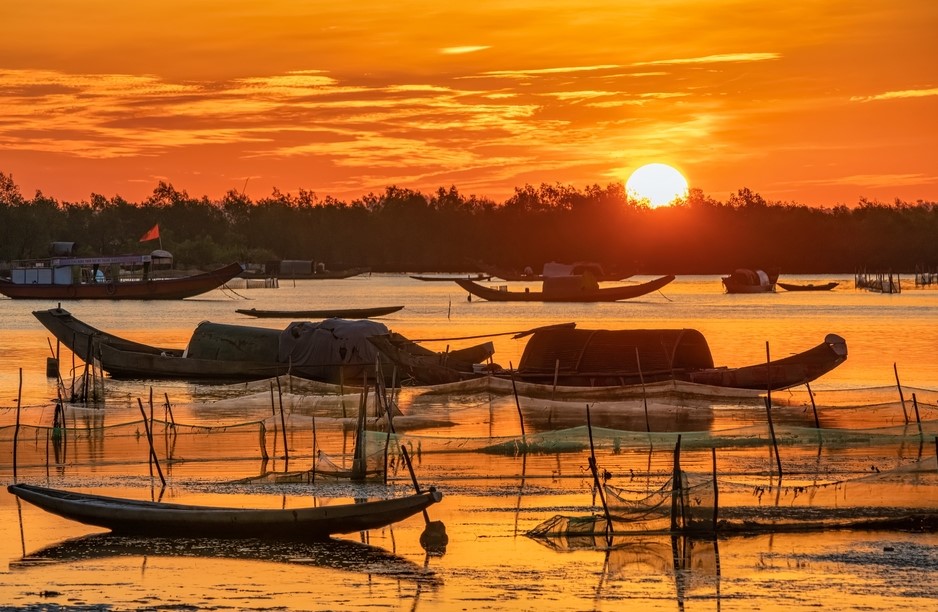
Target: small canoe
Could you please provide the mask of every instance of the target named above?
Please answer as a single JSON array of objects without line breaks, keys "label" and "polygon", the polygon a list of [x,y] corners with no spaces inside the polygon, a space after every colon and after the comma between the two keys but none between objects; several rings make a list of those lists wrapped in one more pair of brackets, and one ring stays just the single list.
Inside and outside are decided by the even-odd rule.
[{"label": "small canoe", "polygon": [[351,533],[384,527],[406,519],[425,510],[442,499],[442,493],[431,487],[427,491],[404,497],[356,503],[303,508],[269,509],[234,508],[176,504],[102,496],[22,484],[8,485],[9,493],[46,511],[81,523],[105,528],[122,535],[233,538],[325,539],[334,534]]},{"label": "small canoe", "polygon": [[388,306],[386,307],[335,309],[303,310],[290,311],[279,310],[237,309],[236,313],[257,318],[280,318],[297,320],[338,318],[345,319],[360,319],[375,318],[403,310],[404,306]]},{"label": "small canoe", "polygon": [[813,284],[794,284],[778,282],[777,285],[787,291],[828,291],[833,289],[840,284],[837,282],[831,282],[824,284],[817,285]]},{"label": "small canoe", "polygon": [[464,280],[483,281],[490,280],[493,276],[480,273],[475,275],[459,276],[435,275],[410,275],[410,278],[421,281],[428,282],[450,282],[458,280]]}]

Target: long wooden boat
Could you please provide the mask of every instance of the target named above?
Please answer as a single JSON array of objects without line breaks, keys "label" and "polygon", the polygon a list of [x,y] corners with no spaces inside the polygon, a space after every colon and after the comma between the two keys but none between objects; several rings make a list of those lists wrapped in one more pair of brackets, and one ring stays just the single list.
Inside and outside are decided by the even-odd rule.
[{"label": "long wooden boat", "polygon": [[451,282],[457,280],[466,280],[481,281],[490,280],[493,276],[481,273],[463,276],[439,275],[410,275],[410,278],[425,282]]},{"label": "long wooden boat", "polygon": [[[334,383],[375,378],[375,364],[381,362],[383,375],[393,380],[393,363],[368,341],[368,337],[390,333],[386,326],[376,321],[362,320],[328,319],[318,323],[295,321],[283,330],[259,327],[202,322],[196,328],[185,349],[153,346],[128,340],[98,329],[73,316],[69,311],[60,307],[32,312],[34,316],[64,345],[86,364],[96,358],[102,369],[115,379],[165,379],[216,382],[252,381],[288,374],[311,380]],[[452,359],[451,364],[473,359],[481,361],[490,357],[495,350],[491,342],[440,354],[408,341],[407,346],[418,356],[427,359]]]},{"label": "long wooden boat", "polygon": [[55,300],[59,301],[96,299],[103,300],[153,300],[182,299],[198,295],[220,287],[241,273],[243,267],[236,262],[209,272],[174,278],[157,278],[143,274],[134,278],[124,278],[120,275],[107,279],[101,274],[83,275],[82,270],[90,266],[97,272],[108,266],[119,266],[132,260],[145,264],[148,256],[128,257],[61,258],[51,260],[47,267],[21,267],[12,271],[11,279],[0,279],[0,293],[14,299]]},{"label": "long wooden boat", "polygon": [[828,334],[821,343],[805,351],[766,363],[737,367],[715,366],[708,343],[700,331],[688,329],[599,330],[579,329],[571,326],[555,326],[535,330],[530,336],[516,370],[506,370],[498,367],[476,368],[469,372],[456,370],[441,363],[412,358],[407,352],[378,336],[371,338],[402,373],[420,384],[433,384],[478,378],[486,375],[538,384],[583,387],[623,386],[672,380],[736,389],[779,390],[811,382],[844,362],[847,357],[846,340],[835,334]]},{"label": "long wooden boat", "polygon": [[566,268],[569,275],[581,275],[588,272],[596,281],[607,281],[611,282],[624,280],[632,276],[631,274],[615,273],[606,273],[600,264],[593,262],[577,262],[573,264],[558,264],[554,262],[547,263],[544,267],[548,274],[535,272],[529,267],[521,272],[487,264],[480,261],[473,261],[472,265],[481,270],[483,274],[492,278],[497,278],[507,281],[517,282],[530,281],[541,281],[552,273],[556,274],[557,270]]},{"label": "long wooden boat", "polygon": [[787,291],[828,291],[833,289],[839,285],[839,282],[830,282],[823,284],[816,285],[814,284],[795,284],[778,282],[777,285]]},{"label": "long wooden boat", "polygon": [[82,493],[23,484],[8,485],[9,493],[46,511],[71,520],[108,529],[117,534],[148,536],[177,536],[223,538],[268,538],[325,539],[332,535],[357,532],[384,527],[406,519],[441,501],[443,494],[431,486],[428,491],[403,497],[356,503],[303,508],[271,509],[237,508],[178,504],[135,500]]},{"label": "long wooden boat", "polygon": [[386,307],[331,309],[307,310],[278,310],[236,309],[236,313],[257,318],[281,318],[298,320],[303,319],[309,320],[334,318],[351,319],[364,319],[384,316],[402,310],[405,306],[388,306]]},{"label": "long wooden boat", "polygon": [[457,284],[474,296],[490,301],[574,302],[610,302],[635,298],[658,290],[675,280],[675,275],[667,275],[644,283],[609,287],[600,287],[594,282],[573,276],[567,277],[545,278],[541,291],[510,291],[506,288],[497,288],[487,287],[468,280],[455,280]]}]

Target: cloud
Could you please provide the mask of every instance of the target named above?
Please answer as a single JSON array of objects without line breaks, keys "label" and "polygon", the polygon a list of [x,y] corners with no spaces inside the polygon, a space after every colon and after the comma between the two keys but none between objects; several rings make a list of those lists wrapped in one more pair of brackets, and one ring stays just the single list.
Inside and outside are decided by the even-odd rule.
[{"label": "cloud", "polygon": [[601,64],[603,65],[585,66],[577,66],[533,69],[501,70],[482,72],[481,76],[485,77],[508,78],[521,78],[539,75],[569,74],[573,73],[590,72],[617,69],[621,69],[622,66],[615,64]]},{"label": "cloud", "polygon": [[773,60],[781,58],[781,54],[777,53],[766,52],[764,53],[745,53],[719,54],[697,57],[647,61],[633,63],[632,66],[667,65],[700,64],[725,63],[754,62]]},{"label": "cloud", "polygon": [[929,89],[920,89],[893,91],[883,93],[870,96],[854,96],[849,99],[853,102],[864,102],[925,97],[938,96],[938,88],[933,88]]},{"label": "cloud", "polygon": [[464,46],[448,47],[440,49],[440,53],[447,55],[456,55],[474,53],[492,48],[487,45],[479,45],[477,46]]}]

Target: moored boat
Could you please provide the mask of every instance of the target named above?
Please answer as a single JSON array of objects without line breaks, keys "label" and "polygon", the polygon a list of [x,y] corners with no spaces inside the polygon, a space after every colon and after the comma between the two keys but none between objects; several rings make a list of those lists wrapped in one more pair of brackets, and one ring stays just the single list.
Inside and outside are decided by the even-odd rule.
[{"label": "moored boat", "polygon": [[65,257],[17,262],[11,270],[11,279],[0,279],[0,293],[13,299],[72,300],[92,299],[111,300],[151,300],[182,299],[205,293],[221,286],[241,273],[242,266],[235,262],[209,272],[185,276],[167,277],[156,272],[153,266],[154,260],[151,254],[108,257]]},{"label": "moored boat", "polygon": [[355,308],[344,308],[309,310],[261,310],[253,308],[249,309],[236,309],[236,313],[258,318],[274,318],[307,319],[326,319],[331,318],[354,319],[365,319],[383,316],[402,310],[405,306],[389,306],[387,307]]},{"label": "moored boat", "polygon": [[839,285],[839,282],[830,282],[823,284],[797,284],[778,282],[777,285],[787,291],[830,291]]},{"label": "moored boat", "polygon": [[660,289],[675,279],[673,275],[663,276],[644,283],[606,287],[600,287],[595,279],[588,275],[569,275],[571,276],[544,277],[541,291],[532,291],[528,289],[521,291],[511,291],[505,286],[487,287],[468,280],[455,280],[457,284],[474,296],[490,301],[529,301],[552,302],[611,302],[639,297]]},{"label": "moored boat", "polygon": [[[34,316],[64,345],[86,363],[97,358],[102,369],[114,378],[131,379],[164,379],[223,382],[257,380],[287,374],[311,380],[333,383],[374,380],[376,365],[384,365],[382,376],[393,378],[392,364],[367,338],[371,336],[389,334],[388,328],[380,322],[364,320],[328,319],[318,322],[296,321],[282,330],[251,326],[223,324],[204,321],[197,326],[184,349],[153,346],[128,340],[98,329],[76,318],[68,311],[60,307],[32,312]],[[419,357],[446,359],[447,355],[456,363],[464,359],[486,359],[494,350],[489,343],[441,355],[408,341],[407,346]]]},{"label": "moored boat", "polygon": [[[424,362],[409,359],[405,350],[385,353],[405,375],[422,384],[451,382],[489,375],[524,382],[573,387],[622,386],[673,380],[735,389],[780,390],[813,381],[843,363],[847,357],[846,340],[835,334],[828,334],[821,343],[805,351],[766,363],[737,367],[715,367],[708,343],[700,331],[689,329],[591,330],[568,325],[543,328],[533,331],[524,349],[517,369],[481,368],[471,373],[457,372],[435,362],[428,368]],[[380,336],[370,339],[385,351]]]},{"label": "moored boat", "polygon": [[428,491],[403,497],[346,504],[338,504],[304,508],[266,509],[221,507],[167,503],[103,496],[15,483],[7,487],[11,494],[46,511],[71,520],[108,529],[122,535],[233,538],[324,539],[332,535],[357,532],[384,527],[404,520],[425,510],[442,499],[442,494],[431,486]]},{"label": "moored boat", "polygon": [[776,285],[779,274],[779,270],[772,270],[767,272],[760,269],[756,270],[746,269],[741,268],[736,270],[730,275],[721,279],[726,293],[758,293],[775,292]]}]

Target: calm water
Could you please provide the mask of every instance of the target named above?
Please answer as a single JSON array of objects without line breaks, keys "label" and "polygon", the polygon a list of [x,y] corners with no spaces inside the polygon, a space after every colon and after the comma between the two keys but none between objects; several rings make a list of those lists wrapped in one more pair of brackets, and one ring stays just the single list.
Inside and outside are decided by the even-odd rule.
[{"label": "calm water", "polygon": [[[512,397],[473,393],[435,396],[405,391],[400,397],[402,434],[420,450],[415,466],[422,484],[440,487],[445,497],[429,514],[445,523],[450,540],[444,555],[429,555],[418,543],[424,520],[419,516],[389,528],[318,545],[124,540],[94,535],[97,530],[57,519],[0,492],[0,606],[112,606],[116,609],[184,607],[226,609],[516,609],[535,610],[640,609],[760,610],[818,607],[842,610],[920,609],[938,601],[938,537],[932,534],[845,532],[728,538],[717,543],[676,543],[659,536],[630,537],[612,549],[557,550],[523,534],[556,513],[587,514],[597,509],[583,452],[522,455],[435,452],[444,438],[478,441],[519,434],[518,407]],[[279,288],[217,290],[198,298],[168,303],[62,303],[78,317],[102,329],[152,344],[183,347],[195,325],[204,320],[282,328],[288,321],[252,319],[234,313],[236,308],[311,309],[404,305],[403,311],[381,319],[389,328],[441,350],[480,342],[466,337],[521,331],[547,323],[576,322],[581,328],[688,327],[704,332],[717,364],[733,366],[764,361],[767,343],[773,358],[801,351],[835,332],[848,340],[849,360],[813,384],[824,431],[904,426],[895,380],[897,371],[908,402],[915,391],[927,432],[933,431],[938,377],[938,291],[905,287],[902,294],[882,295],[854,289],[852,275],[790,277],[791,282],[842,282],[833,292],[724,295],[718,276],[682,277],[658,293],[624,303],[580,305],[470,302],[455,284],[418,282],[404,275],[373,275],[334,281],[284,281]],[[56,348],[30,312],[56,304],[0,300],[0,426],[14,423],[19,394],[25,428],[19,443],[18,480],[144,498],[159,494],[138,435],[138,397],[146,404],[152,389],[159,417],[164,394],[172,400],[177,424],[230,426],[203,436],[180,436],[163,499],[247,506],[297,506],[343,498],[407,494],[412,488],[407,473],[396,469],[389,484],[229,485],[235,479],[310,467],[313,444],[337,457],[349,450],[348,407],[334,396],[289,393],[289,463],[276,436],[268,434],[272,463],[259,464],[257,422],[272,417],[264,387],[220,389],[181,383],[107,382],[105,409],[68,408],[69,425],[106,432],[73,441],[62,461],[49,460],[44,428],[51,425],[56,387],[45,375],[46,359]],[[790,446],[783,453],[793,481],[842,480],[919,463],[935,467],[934,442],[836,444],[833,435],[822,443]],[[651,398],[654,431],[677,428],[690,438],[765,424],[758,400]],[[658,478],[668,463],[638,443],[613,452],[611,442],[597,451],[599,463],[619,476]],[[584,402],[522,400],[529,435],[583,424]],[[728,443],[720,458],[721,470],[758,485],[769,480],[774,460],[764,447],[753,450]],[[592,403],[596,425],[620,432],[645,430],[640,401]],[[782,436],[814,423],[803,392],[774,394]],[[517,365],[525,341],[494,336],[497,362]],[[0,430],[0,471],[12,483],[11,427]],[[889,505],[915,504],[896,489],[870,486]],[[710,452],[689,450],[688,465],[706,467]],[[71,356],[61,353],[62,371],[70,369]],[[928,492],[938,484],[922,476]],[[354,392],[346,403],[357,408]]]}]

